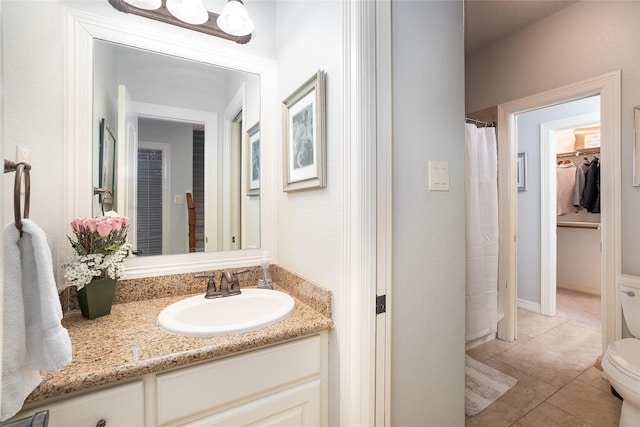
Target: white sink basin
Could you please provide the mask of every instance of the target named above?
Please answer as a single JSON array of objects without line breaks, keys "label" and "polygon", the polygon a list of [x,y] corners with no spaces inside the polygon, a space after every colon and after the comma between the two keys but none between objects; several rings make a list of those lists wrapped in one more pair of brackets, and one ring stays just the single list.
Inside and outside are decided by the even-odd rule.
[{"label": "white sink basin", "polygon": [[205,299],[203,294],[181,300],[163,309],[158,317],[158,325],[164,330],[181,335],[204,336],[223,335],[254,330],[276,322],[286,317],[293,309],[295,304],[293,298],[287,294],[279,291],[264,289],[243,289],[241,294],[227,297],[211,299]]}]

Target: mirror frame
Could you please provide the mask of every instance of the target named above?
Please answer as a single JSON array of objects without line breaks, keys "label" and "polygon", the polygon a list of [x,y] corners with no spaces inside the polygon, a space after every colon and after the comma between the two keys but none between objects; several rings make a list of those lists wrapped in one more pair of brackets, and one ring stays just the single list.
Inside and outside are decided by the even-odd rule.
[{"label": "mirror frame", "polygon": [[640,107],[636,106],[634,109],[634,133],[633,156],[633,180],[632,184],[636,187],[640,186]]},{"label": "mirror frame", "polygon": [[[274,257],[273,231],[275,227],[275,217],[272,213],[274,189],[275,155],[273,109],[276,84],[276,60],[240,52],[238,48],[226,49],[186,36],[185,30],[168,26],[164,30],[130,25],[116,19],[99,16],[67,7],[66,12],[65,88],[64,161],[64,198],[65,202],[64,223],[66,231],[72,218],[92,216],[93,199],[92,144],[86,143],[93,140],[93,40],[99,39],[209,64],[261,75],[260,121],[261,125],[263,170],[273,172],[261,175],[260,232],[261,249],[253,249],[133,258],[125,260],[126,271],[122,279],[127,279],[255,265],[260,264],[263,251],[268,251]],[[72,249],[68,244],[66,256],[71,255]]]}]

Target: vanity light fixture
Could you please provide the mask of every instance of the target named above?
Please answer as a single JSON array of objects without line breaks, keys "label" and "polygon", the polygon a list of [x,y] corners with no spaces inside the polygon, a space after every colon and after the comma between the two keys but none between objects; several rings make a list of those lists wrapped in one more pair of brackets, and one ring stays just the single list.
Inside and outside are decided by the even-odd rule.
[{"label": "vanity light fixture", "polygon": [[126,3],[130,5],[141,9],[148,10],[154,10],[159,8],[162,4],[162,0],[124,0]]},{"label": "vanity light fixture", "polygon": [[[201,0],[107,0],[116,9],[125,13],[129,13],[192,30],[244,44],[248,43],[251,39],[251,32],[254,26],[242,2],[238,0],[229,0],[223,11],[223,15],[231,3],[239,3],[240,16],[230,19],[231,24],[227,25],[229,18],[219,20],[220,15],[210,12],[205,9]],[[232,6],[232,9],[238,10],[238,6]],[[220,22],[224,22],[221,27]],[[238,30],[239,26],[243,30]],[[226,31],[227,29],[233,33]]]},{"label": "vanity light fixture", "polygon": [[220,28],[227,33],[237,36],[242,36],[250,34],[254,28],[254,24],[247,12],[242,0],[228,0],[228,1],[220,15],[217,19],[217,23]]},{"label": "vanity light fixture", "polygon": [[209,17],[207,10],[204,7],[202,0],[166,0],[166,7],[173,16],[184,22],[195,25],[199,25],[208,21]]}]

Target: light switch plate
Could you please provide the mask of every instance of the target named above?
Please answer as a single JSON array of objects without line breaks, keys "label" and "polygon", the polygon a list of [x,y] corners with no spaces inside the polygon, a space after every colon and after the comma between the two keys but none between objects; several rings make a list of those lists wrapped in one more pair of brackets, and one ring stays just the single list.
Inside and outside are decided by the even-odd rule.
[{"label": "light switch plate", "polygon": [[27,149],[23,147],[17,146],[16,147],[16,163],[25,162],[29,162],[30,158],[30,150]]},{"label": "light switch plate", "polygon": [[448,162],[433,161],[429,161],[429,191],[449,191],[449,166]]},{"label": "light switch plate", "polygon": [[179,205],[185,204],[185,196],[183,195],[174,195],[174,204]]}]

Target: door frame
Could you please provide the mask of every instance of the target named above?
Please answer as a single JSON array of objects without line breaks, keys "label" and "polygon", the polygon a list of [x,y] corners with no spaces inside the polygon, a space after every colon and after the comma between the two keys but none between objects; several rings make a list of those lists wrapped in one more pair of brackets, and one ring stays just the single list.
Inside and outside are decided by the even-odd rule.
[{"label": "door frame", "polygon": [[[170,167],[171,163],[170,154],[171,152],[169,143],[162,143],[150,141],[139,141],[135,150],[138,154],[140,149],[150,149],[157,150],[162,152],[162,253],[166,254],[170,253],[170,239],[171,225],[170,221],[171,219],[170,208],[172,204],[170,200]],[[136,167],[135,182],[135,192],[134,196],[137,201],[138,189],[138,185],[137,166]],[[136,225],[139,217],[138,212],[138,205],[136,201],[135,218]],[[137,234],[137,227],[136,232],[131,234]],[[185,249],[188,251],[188,247]]]},{"label": "door frame", "polygon": [[[205,149],[205,164],[214,166],[205,168],[205,231],[205,252],[218,250],[217,240],[207,236],[217,234],[219,229],[219,216],[216,208],[221,197],[215,185],[214,169],[218,167],[219,161],[218,149],[218,113],[211,111],[196,110],[134,101],[133,104],[138,117],[142,117],[170,121],[198,124],[203,125],[205,129],[205,137],[204,141]],[[133,174],[133,170],[128,173]]]},{"label": "door frame", "polygon": [[[342,69],[343,115],[344,200],[343,217],[344,224],[343,243],[344,251],[340,309],[341,327],[338,333],[340,352],[340,426],[374,426],[390,425],[390,344],[391,226],[391,203],[392,173],[390,162],[392,118],[390,109],[391,89],[391,6],[389,0],[377,0],[368,2],[346,1],[342,3],[343,18],[343,65]],[[376,315],[376,297],[381,291],[387,294],[386,314]]]},{"label": "door frame", "polygon": [[[540,311],[542,315],[556,316],[557,261],[557,231],[556,166],[556,144],[554,135],[557,130],[600,124],[600,111],[596,113],[582,114],[557,120],[540,123],[541,182],[541,298]],[[602,255],[599,260],[602,264]]]},{"label": "door frame", "polygon": [[[242,137],[238,138],[236,130],[240,127],[239,131],[240,135],[246,135],[247,129],[247,92],[246,83],[243,82],[227,105],[223,117],[223,141],[222,154],[223,184],[222,203],[224,207],[222,214],[222,239],[221,246],[223,250],[237,250],[244,246],[243,240],[246,233],[244,229],[245,220],[241,218],[242,212],[246,211],[245,206],[246,200],[243,194],[238,201],[231,195],[240,194],[242,180],[239,169],[243,142]],[[236,119],[241,113],[240,126]],[[237,238],[232,242],[234,236]]]},{"label": "door frame", "polygon": [[506,103],[498,105],[498,164],[499,210],[501,214],[498,282],[499,296],[504,305],[505,317],[498,323],[498,338],[512,342],[517,336],[517,199],[516,172],[517,139],[516,114],[531,110],[599,94],[601,105],[601,160],[603,164],[601,179],[603,213],[601,217],[602,247],[602,296],[601,300],[602,314],[602,349],[622,335],[621,310],[616,285],[616,278],[621,270],[620,252],[621,180],[620,176],[621,164],[621,70],[616,71]]}]

